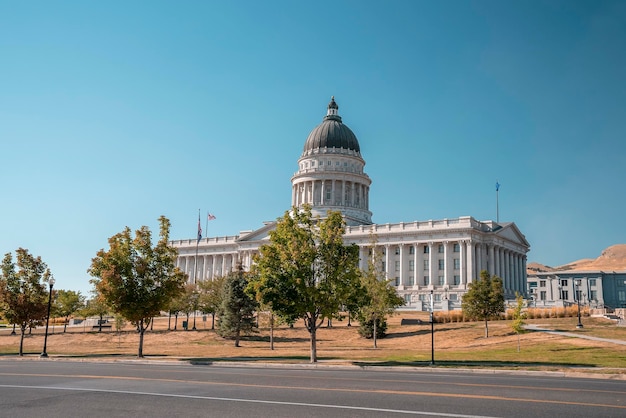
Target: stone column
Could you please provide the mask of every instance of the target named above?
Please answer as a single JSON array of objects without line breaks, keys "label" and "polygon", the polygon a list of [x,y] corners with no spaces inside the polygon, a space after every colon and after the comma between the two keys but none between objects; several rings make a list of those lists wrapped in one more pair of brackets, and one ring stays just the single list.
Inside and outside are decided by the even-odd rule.
[{"label": "stone column", "polygon": [[444,277],[444,281],[443,285],[445,286],[449,286],[449,272],[454,269],[450,269],[449,262],[449,250],[448,245],[449,247],[449,241],[445,241],[443,242],[444,254],[444,269],[443,273]]},{"label": "stone column", "polygon": [[433,241],[428,243],[429,251],[429,282],[429,286],[433,287],[434,283],[434,277],[433,256],[433,249],[434,245]]},{"label": "stone column", "polygon": [[400,284],[404,285],[402,286],[407,286],[408,284],[406,263],[405,256],[405,249],[406,245],[404,244],[399,244],[400,267],[400,271],[399,275],[400,279]]},{"label": "stone column", "polygon": [[467,278],[466,267],[466,250],[467,252],[466,244],[466,240],[461,240],[463,241],[459,241],[460,257],[460,268],[459,272],[460,278],[460,283],[461,287],[465,285],[466,283]]},{"label": "stone column", "polygon": [[467,243],[467,267],[466,272],[467,270],[466,285],[474,280],[475,280],[475,249],[474,242],[470,239]]},{"label": "stone column", "polygon": [[391,269],[390,264],[390,250],[389,252],[390,247],[387,243],[385,246],[385,270],[386,278],[388,281],[391,277],[390,273]]},{"label": "stone column", "polygon": [[[414,246],[414,286],[419,285],[423,282],[419,281],[421,275],[423,278],[423,264],[419,255],[420,253],[420,247],[417,241],[416,243],[415,241]],[[421,272],[422,274],[419,273]]]}]

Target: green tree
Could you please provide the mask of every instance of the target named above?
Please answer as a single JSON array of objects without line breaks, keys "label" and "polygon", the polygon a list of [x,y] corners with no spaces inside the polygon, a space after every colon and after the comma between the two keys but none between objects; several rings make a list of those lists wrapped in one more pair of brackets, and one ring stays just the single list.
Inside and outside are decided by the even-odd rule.
[{"label": "green tree", "polygon": [[199,293],[198,302],[198,306],[200,311],[205,314],[211,314],[212,320],[211,329],[215,329],[215,316],[222,303],[224,284],[226,279],[225,276],[220,276],[210,280],[202,281],[198,283],[198,289]]},{"label": "green tree", "polygon": [[159,242],[152,248],[151,232],[148,227],[144,226],[137,230],[133,239],[130,230],[127,226],[124,231],[109,238],[109,251],[99,250],[88,271],[95,278],[91,280],[96,290],[112,310],[130,321],[139,331],[138,357],[143,357],[143,345],[144,333],[153,317],[159,315],[161,310],[167,310],[172,299],[176,297],[183,291],[186,275],[175,266],[177,250],[169,245],[170,221],[162,215],[159,219],[160,227]]},{"label": "green tree", "polygon": [[520,352],[520,336],[525,330],[524,326],[526,317],[527,317],[526,312],[523,311],[525,304],[523,296],[516,291],[516,305],[513,311],[513,320],[511,324],[513,331],[517,334],[518,338],[518,352]]},{"label": "green tree", "polygon": [[47,315],[47,310],[49,294],[46,284],[51,278],[50,270],[40,257],[35,257],[29,253],[27,249],[19,248],[16,252],[16,262],[15,264],[11,253],[5,254],[1,267],[0,286],[0,305],[4,316],[9,323],[18,325],[21,332],[20,339],[19,356],[23,356],[23,342],[26,330],[42,324]]},{"label": "green tree", "polygon": [[243,271],[242,265],[239,265],[237,270],[227,275],[224,283],[222,304],[219,309],[218,330],[219,335],[226,338],[233,338],[235,341],[235,347],[239,347],[240,338],[242,333],[246,334],[251,332],[255,329],[254,314],[258,305],[255,299],[246,292],[248,285],[247,273]]},{"label": "green tree", "polygon": [[277,221],[275,230],[270,232],[270,243],[261,247],[255,259],[255,282],[252,287],[258,294],[259,300],[288,322],[302,318],[310,335],[311,363],[317,362],[316,332],[326,319],[338,318],[342,309],[351,298],[351,294],[360,290],[358,263],[359,258],[358,247],[354,244],[347,246],[343,244],[343,235],[345,231],[345,224],[340,212],[329,211],[326,218],[322,220],[312,218],[311,210],[308,206],[301,209],[294,208]]},{"label": "green tree", "polygon": [[372,338],[374,347],[377,348],[377,338],[385,336],[386,324],[386,318],[394,313],[395,309],[404,305],[404,301],[397,293],[396,289],[386,277],[385,273],[382,269],[382,257],[380,252],[373,243],[370,247],[371,256],[368,260],[368,266],[367,271],[362,272],[361,279],[362,288],[365,290],[363,302],[359,308],[357,316],[360,323],[360,327],[359,332],[367,338]]},{"label": "green tree", "polygon": [[485,320],[485,337],[488,338],[488,320],[497,317],[504,312],[504,296],[502,279],[497,276],[492,276],[485,270],[480,271],[480,279],[474,281],[469,284],[467,293],[463,296],[462,303],[463,314],[471,320]]},{"label": "green tree", "polygon": [[54,304],[54,313],[59,317],[64,317],[64,332],[65,334],[69,317],[77,312],[85,306],[85,297],[79,292],[61,289],[54,291],[55,295]]},{"label": "green tree", "polygon": [[104,322],[104,318],[110,314],[111,309],[106,303],[103,297],[96,292],[93,298],[86,301],[85,307],[80,310],[79,313],[85,320],[89,317],[96,316],[98,317],[98,324],[99,328],[98,332],[102,332],[102,325]]}]

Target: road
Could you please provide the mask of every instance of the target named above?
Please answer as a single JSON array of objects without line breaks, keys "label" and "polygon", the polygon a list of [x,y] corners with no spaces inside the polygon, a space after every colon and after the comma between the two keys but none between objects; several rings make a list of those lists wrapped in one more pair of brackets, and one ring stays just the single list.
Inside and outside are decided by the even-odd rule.
[{"label": "road", "polygon": [[27,417],[251,417],[391,417],[410,416],[443,417],[525,417],[555,416],[580,417],[626,417],[626,380],[573,378],[544,374],[480,373],[440,369],[397,369],[371,370],[331,367],[237,367],[149,362],[90,362],[5,358],[0,360],[0,416],[16,418]]}]

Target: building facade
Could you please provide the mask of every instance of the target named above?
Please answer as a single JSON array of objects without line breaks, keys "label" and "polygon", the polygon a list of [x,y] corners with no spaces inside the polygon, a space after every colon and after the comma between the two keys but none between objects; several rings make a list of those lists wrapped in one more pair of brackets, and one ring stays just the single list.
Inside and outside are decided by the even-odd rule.
[{"label": "building facade", "polygon": [[[346,244],[357,244],[360,249],[360,268],[366,269],[373,235],[383,254],[382,269],[395,285],[406,304],[404,309],[429,310],[431,291],[436,310],[459,309],[468,285],[484,270],[503,279],[506,299],[514,299],[516,292],[526,295],[527,288],[526,267],[526,255],[530,247],[524,236],[513,222],[479,221],[469,216],[450,219],[374,224],[369,207],[369,195],[371,180],[364,170],[365,164],[356,135],[343,122],[338,113],[338,106],[333,96],[321,124],[313,129],[306,140],[303,151],[298,161],[298,170],[292,177],[291,203],[293,207],[311,205],[313,214],[324,218],[329,210],[341,212],[347,224],[344,240]],[[240,262],[246,270],[250,268],[253,256],[263,244],[267,243],[275,222],[268,222],[261,228],[231,236],[171,241],[179,252],[177,266],[187,273],[191,282],[209,280],[230,273]]]},{"label": "building facade", "polygon": [[610,312],[616,309],[626,308],[626,271],[619,272],[611,271],[590,270],[586,271],[568,271],[534,272],[528,276],[528,294],[531,301],[531,306],[540,307],[563,307],[580,303],[593,309],[605,309]]}]

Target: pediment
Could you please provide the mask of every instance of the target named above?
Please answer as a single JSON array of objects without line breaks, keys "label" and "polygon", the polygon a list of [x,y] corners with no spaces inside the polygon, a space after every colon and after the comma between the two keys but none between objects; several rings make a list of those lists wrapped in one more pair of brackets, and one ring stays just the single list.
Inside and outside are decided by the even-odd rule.
[{"label": "pediment", "polygon": [[261,241],[269,239],[269,233],[276,228],[276,221],[271,221],[273,222],[268,222],[262,227],[256,230],[250,232],[240,233],[239,237],[236,241],[240,243],[247,242]]},{"label": "pediment", "polygon": [[523,234],[520,231],[515,224],[511,222],[506,224],[501,224],[502,227],[494,232],[498,237],[502,238],[515,243],[525,246],[529,248],[530,245]]}]

